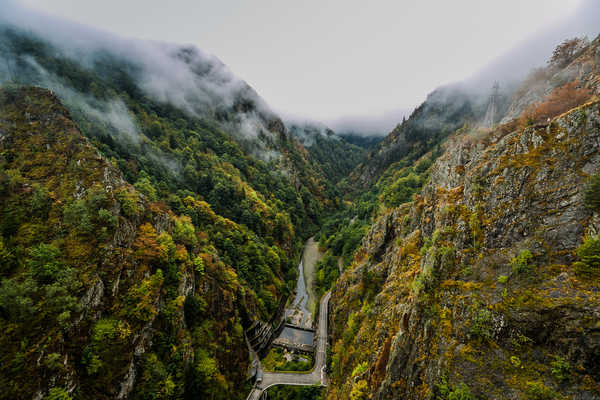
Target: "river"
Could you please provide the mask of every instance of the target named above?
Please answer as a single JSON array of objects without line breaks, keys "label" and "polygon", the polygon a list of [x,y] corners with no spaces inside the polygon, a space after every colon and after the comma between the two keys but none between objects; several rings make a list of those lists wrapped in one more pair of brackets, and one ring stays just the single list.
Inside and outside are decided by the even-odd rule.
[{"label": "river", "polygon": [[313,316],[316,303],[316,297],[314,291],[314,282],[315,264],[321,257],[318,247],[318,243],[311,237],[305,244],[303,254],[298,266],[298,277],[296,289],[296,294],[290,306],[286,311],[286,319],[294,325],[311,328],[313,324]]}]

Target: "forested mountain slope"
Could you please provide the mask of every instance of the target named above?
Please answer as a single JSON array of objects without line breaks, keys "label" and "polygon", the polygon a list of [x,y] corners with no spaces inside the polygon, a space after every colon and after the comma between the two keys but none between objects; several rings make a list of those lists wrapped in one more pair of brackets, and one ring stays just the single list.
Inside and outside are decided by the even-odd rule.
[{"label": "forested mountain slope", "polygon": [[[194,49],[148,44],[140,50],[128,42],[121,44],[133,53],[126,57],[117,52],[112,53],[105,49],[87,49],[78,60],[66,49],[41,39],[31,32],[24,32],[12,27],[3,27],[1,41],[10,74],[10,83],[39,85],[53,90],[69,110],[85,136],[122,172],[126,180],[153,201],[161,200],[177,213],[184,212],[186,197],[199,198],[209,203],[217,214],[245,226],[257,242],[267,246],[275,246],[286,255],[283,279],[293,282],[293,267],[302,239],[316,230],[322,210],[334,206],[335,196],[333,186],[325,177],[318,163],[309,161],[307,151],[289,135],[280,119],[267,108],[253,90],[230,74],[225,67]],[[235,262],[242,278],[248,281],[262,280],[264,273],[255,274],[263,263],[251,263],[239,254],[240,240],[217,237],[214,243],[228,261]],[[165,56],[171,67],[183,70],[184,80],[190,80],[181,98],[171,99],[179,81],[159,89],[147,89],[148,80],[162,79],[168,71],[148,71],[148,56],[163,62]],[[276,303],[264,292],[262,314],[266,319],[274,311]],[[273,294],[276,301],[288,290],[283,282]]]},{"label": "forested mountain slope", "polygon": [[[118,169],[104,158],[81,134],[56,96],[42,88],[0,90],[1,233],[2,282],[0,287],[1,358],[2,399],[39,398],[50,390],[54,395],[66,389],[75,398],[131,398],[214,396],[219,399],[242,394],[239,383],[245,379],[245,361],[248,357],[243,335],[244,313],[260,315],[263,306],[251,287],[231,265],[228,256],[215,248],[215,238],[222,234],[229,240],[241,240],[251,247],[249,257],[258,257],[257,251],[267,255],[268,275],[260,285],[281,285],[287,254],[275,246],[269,248],[257,241],[247,228],[215,214],[206,202],[192,195],[183,199],[181,213],[175,213],[163,202],[156,202],[148,194],[150,183],[143,181],[137,185],[141,191],[126,183]],[[274,303],[277,288],[267,288]]]},{"label": "forested mountain slope", "polygon": [[[426,185],[412,200],[385,213],[369,230],[350,267],[336,283],[330,313],[333,328],[330,399],[431,399],[521,398],[530,399],[594,399],[600,396],[599,266],[600,248],[599,230],[600,112],[598,77],[600,37],[571,53],[557,67],[554,58],[546,68],[550,89],[534,101],[526,100],[531,87],[528,80],[512,99],[509,110],[522,110],[518,118],[491,130],[463,128],[450,136],[443,145],[443,152],[431,167]],[[558,83],[552,79],[558,74],[570,78]]]},{"label": "forested mountain slope", "polygon": [[372,149],[365,161],[354,170],[348,180],[353,185],[357,186],[363,190],[373,184],[384,172],[391,165],[402,160],[409,164],[414,162],[441,142],[449,135],[466,124],[476,125],[483,117],[486,110],[488,93],[484,91],[474,91],[461,83],[442,87],[429,94],[425,102],[415,109],[408,119],[403,121],[381,142]]},{"label": "forested mountain slope", "polygon": [[243,398],[248,356],[242,330],[256,320],[269,321],[294,286],[302,242],[317,229],[322,213],[336,205],[336,191],[321,167],[250,87],[232,75],[219,61],[191,48],[151,43],[116,41],[115,48],[89,43],[78,46],[4,24],[0,26],[0,78],[3,83],[0,114],[1,219],[0,320],[4,334],[1,355],[2,398],[30,398],[67,392],[74,398]]},{"label": "forested mountain slope", "polygon": [[315,163],[317,168],[321,168],[329,181],[336,183],[347,176],[366,156],[366,150],[363,148],[350,143],[344,138],[336,135],[332,130],[315,124],[307,123],[302,124],[292,123],[289,127],[290,134],[297,138],[307,150],[309,155],[309,159]]}]

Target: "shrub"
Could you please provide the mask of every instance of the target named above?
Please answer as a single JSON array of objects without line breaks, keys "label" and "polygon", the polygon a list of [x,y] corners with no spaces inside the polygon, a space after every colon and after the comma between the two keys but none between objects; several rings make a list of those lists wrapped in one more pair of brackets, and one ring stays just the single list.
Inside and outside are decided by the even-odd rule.
[{"label": "shrub", "polygon": [[476,398],[471,392],[469,387],[465,383],[461,383],[457,388],[447,383],[446,378],[443,378],[441,383],[436,386],[440,394],[435,400],[476,400]]},{"label": "shrub", "polygon": [[551,400],[556,398],[556,393],[547,387],[541,382],[527,382],[527,389],[526,393],[527,397],[526,398],[530,400]]},{"label": "shrub", "polygon": [[504,284],[508,281],[508,277],[505,275],[500,275],[497,279],[498,283],[503,284]]},{"label": "shrub", "polygon": [[529,125],[538,122],[542,122],[561,114],[584,103],[590,99],[592,94],[588,89],[578,88],[579,81],[574,81],[565,84],[555,89],[541,102],[533,104],[526,108],[521,115],[520,121],[523,126]]},{"label": "shrub", "polygon": [[89,352],[85,352],[82,359],[82,363],[85,367],[88,375],[92,376],[98,373],[102,369],[103,364],[99,356],[96,355]]},{"label": "shrub", "polygon": [[63,366],[62,362],[61,361],[61,355],[58,353],[51,353],[46,356],[44,360],[44,364],[48,369],[52,371],[56,371],[60,370]]},{"label": "shrub", "polygon": [[363,374],[368,368],[368,364],[365,360],[365,362],[360,363],[353,369],[352,373],[352,377]]},{"label": "shrub", "polygon": [[471,335],[484,339],[491,339],[492,334],[491,327],[492,313],[487,309],[485,308],[475,309],[475,313],[471,322],[470,331]]},{"label": "shrub", "polygon": [[532,254],[529,250],[523,249],[525,250],[521,250],[518,256],[511,259],[511,263],[512,269],[514,274],[526,273],[530,272],[532,268],[531,262],[533,258]]},{"label": "shrub", "polygon": [[55,387],[50,389],[48,395],[44,397],[44,400],[72,400],[72,398],[65,389],[59,387]]},{"label": "shrub", "polygon": [[600,272],[600,238],[596,236],[585,238],[582,244],[577,248],[577,256],[579,257],[580,261],[574,263],[573,265],[578,274],[594,274]]},{"label": "shrub", "polygon": [[365,400],[369,398],[367,392],[368,394],[368,385],[366,381],[364,380],[360,380],[354,384],[352,390],[350,394],[350,399],[353,400]]},{"label": "shrub", "polygon": [[511,364],[515,367],[517,368],[521,367],[522,363],[519,357],[515,356],[511,356],[510,359]]},{"label": "shrub", "polygon": [[108,343],[115,339],[117,335],[118,331],[118,322],[113,319],[99,319],[94,327],[92,337],[92,341],[98,344]]},{"label": "shrub", "polygon": [[554,377],[560,382],[564,382],[569,380],[570,376],[570,371],[571,367],[568,361],[563,358],[559,356],[555,356],[553,361],[551,363],[551,372]]}]

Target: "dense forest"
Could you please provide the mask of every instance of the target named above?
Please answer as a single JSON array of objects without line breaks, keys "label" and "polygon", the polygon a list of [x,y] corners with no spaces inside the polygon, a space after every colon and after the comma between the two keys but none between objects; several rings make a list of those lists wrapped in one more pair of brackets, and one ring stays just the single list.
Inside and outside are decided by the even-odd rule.
[{"label": "dense forest", "polygon": [[[2,27],[0,52],[6,64],[2,95],[1,194],[0,251],[2,256],[0,306],[3,335],[2,372],[3,399],[35,394],[50,376],[55,382],[47,396],[58,396],[75,381],[78,389],[70,396],[112,397],[130,392],[137,398],[227,398],[244,394],[245,367],[246,353],[242,330],[255,320],[269,321],[295,286],[298,258],[303,241],[317,231],[323,214],[339,206],[333,180],[340,174],[337,164],[322,165],[261,102],[251,89],[244,85],[232,102],[198,103],[193,112],[147,94],[137,78],[143,66],[107,51],[86,55],[86,62],[72,58],[63,48],[17,28]],[[213,66],[193,56],[194,49],[180,48],[172,56],[202,80]],[[251,136],[244,130],[246,118],[254,122]],[[23,367],[36,379],[21,380]],[[27,88],[27,84],[45,87],[53,92]],[[353,168],[343,156],[343,172]]]}]

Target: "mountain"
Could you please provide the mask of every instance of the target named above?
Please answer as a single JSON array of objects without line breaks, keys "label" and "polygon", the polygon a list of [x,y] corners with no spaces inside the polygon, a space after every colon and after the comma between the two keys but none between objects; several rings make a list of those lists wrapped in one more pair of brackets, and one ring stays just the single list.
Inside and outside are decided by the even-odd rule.
[{"label": "mountain", "polygon": [[288,128],[289,132],[306,148],[310,159],[314,161],[316,165],[321,167],[325,175],[330,182],[336,183],[346,176],[365,158],[366,152],[362,147],[355,145],[342,136],[338,135],[332,130],[314,123],[291,123]]},{"label": "mountain", "polygon": [[[330,308],[332,331],[331,383],[327,399],[469,399],[488,398],[503,399],[598,398],[600,394],[600,346],[598,282],[599,270],[598,201],[600,113],[598,67],[600,63],[600,36],[593,41],[565,41],[556,50],[548,65],[524,82],[505,109],[506,122],[492,129],[481,129],[473,124],[482,114],[461,96],[453,95],[452,107],[432,107],[432,97],[381,144],[380,148],[355,173],[361,173],[365,184],[392,160],[425,144],[410,137],[435,138],[434,133],[442,134],[444,127],[465,127],[447,135],[439,155],[429,169],[427,181],[411,200],[382,212],[366,234],[349,267],[336,282]],[[432,119],[440,125],[415,124]],[[365,165],[373,166],[368,174]]]},{"label": "mountain", "polygon": [[338,134],[343,138],[349,143],[364,148],[368,150],[374,147],[382,141],[386,136],[365,136],[357,134],[350,132],[343,132]]},{"label": "mountain", "polygon": [[[501,82],[498,91],[483,78],[440,87],[384,138],[359,139],[346,131],[336,133],[321,124],[283,121],[256,92],[218,59],[194,47],[127,39],[42,15],[31,18],[10,10],[0,13],[0,331],[0,399],[243,399],[248,395],[250,358],[245,332],[251,327],[272,328],[295,287],[303,242],[314,235],[324,255],[315,266],[314,289],[319,296],[331,289],[327,399],[340,399],[594,399],[600,397],[599,261],[600,257],[600,39],[570,38],[558,46],[545,67],[535,70],[521,82]],[[273,398],[315,397],[321,388],[269,391]]]},{"label": "mountain", "polygon": [[322,214],[336,206],[336,189],[328,177],[340,172],[335,161],[322,166],[289,131],[252,88],[232,75],[222,63],[194,48],[106,37],[104,33],[78,31],[78,36],[51,34],[44,36],[5,22],[0,25],[0,167],[1,192],[0,197],[0,324],[3,331],[0,373],[2,388],[0,398],[60,398],[67,395],[77,398],[242,398],[247,394],[246,375],[249,358],[243,331],[256,321],[270,322],[294,287],[303,242],[318,229]]},{"label": "mountain", "polygon": [[[1,164],[2,262],[0,296],[2,334],[2,398],[33,398],[45,395],[47,385],[51,382],[50,396],[66,391],[89,398],[149,397],[156,393],[198,395],[214,392],[233,395],[241,391],[231,383],[245,380],[245,370],[239,366],[248,358],[242,327],[245,311],[259,313],[257,298],[214,246],[213,238],[220,232],[235,236],[261,248],[246,228],[215,214],[207,203],[190,196],[184,199],[185,214],[177,215],[164,203],[152,201],[148,196],[151,186],[147,179],[137,189],[126,182],[121,172],[81,135],[69,112],[51,92],[38,88],[2,89],[0,93]],[[270,251],[278,265],[286,256],[274,246]],[[227,337],[227,343],[216,338]]]},{"label": "mountain", "polygon": [[[465,84],[454,84],[439,88],[429,94],[426,100],[412,112],[408,119],[399,124],[378,144],[371,151],[364,162],[357,167],[349,179],[363,188],[369,187],[391,165],[402,160],[406,163],[412,163],[440,143],[449,135],[466,124],[476,125],[484,118],[491,87],[489,93],[479,90],[475,91]],[[499,104],[500,114],[507,105],[505,100]],[[501,99],[507,99],[505,94]]]}]

